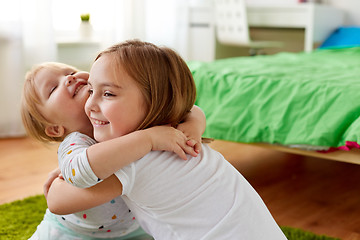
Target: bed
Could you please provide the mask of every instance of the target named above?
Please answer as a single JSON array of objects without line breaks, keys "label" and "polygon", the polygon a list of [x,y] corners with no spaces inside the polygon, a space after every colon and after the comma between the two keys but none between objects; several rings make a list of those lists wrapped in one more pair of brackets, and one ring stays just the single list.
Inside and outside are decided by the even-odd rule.
[{"label": "bed", "polygon": [[360,47],[348,47],[346,48],[320,49],[309,53],[282,53],[271,55],[222,59],[211,62],[200,62],[196,61],[188,63],[197,86],[197,95],[196,104],[204,110],[207,118],[207,126],[204,137],[235,142],[253,144],[269,147],[288,152],[360,164]]}]

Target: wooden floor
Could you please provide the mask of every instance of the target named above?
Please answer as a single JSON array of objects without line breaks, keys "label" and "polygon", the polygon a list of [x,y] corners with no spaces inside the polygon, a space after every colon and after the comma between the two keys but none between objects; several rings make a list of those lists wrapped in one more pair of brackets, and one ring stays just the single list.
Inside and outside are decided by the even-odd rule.
[{"label": "wooden floor", "polygon": [[[279,225],[295,227],[330,236],[337,237],[344,240],[360,240],[360,165],[299,156],[263,148],[220,141],[214,141],[211,146],[223,154],[249,181],[259,193],[264,200]],[[56,150],[57,146],[45,146],[34,142],[26,138],[18,139],[0,139],[0,152],[1,156],[0,165],[0,204],[33,195],[42,193],[42,186],[49,172],[57,166]]]}]

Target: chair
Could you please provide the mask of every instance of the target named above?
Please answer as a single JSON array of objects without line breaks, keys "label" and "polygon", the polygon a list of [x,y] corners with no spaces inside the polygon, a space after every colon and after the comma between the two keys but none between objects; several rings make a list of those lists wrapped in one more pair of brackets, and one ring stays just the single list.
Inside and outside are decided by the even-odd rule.
[{"label": "chair", "polygon": [[263,48],[276,47],[278,48],[283,46],[283,42],[273,41],[251,41],[249,34],[249,28],[247,19],[246,6],[245,0],[215,0],[215,13],[216,33],[218,41],[223,44],[227,45],[242,46],[250,48],[250,55],[257,55]]}]

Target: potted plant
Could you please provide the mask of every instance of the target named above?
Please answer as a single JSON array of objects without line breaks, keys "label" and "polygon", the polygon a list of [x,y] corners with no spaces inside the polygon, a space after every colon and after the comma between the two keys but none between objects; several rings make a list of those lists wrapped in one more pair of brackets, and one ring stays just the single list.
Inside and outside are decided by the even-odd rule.
[{"label": "potted plant", "polygon": [[81,14],[80,17],[82,22],[89,22],[90,20],[90,14],[88,13],[83,13],[85,14]]},{"label": "potted plant", "polygon": [[84,40],[88,40],[87,41],[91,40],[93,30],[92,26],[90,22],[90,13],[85,13],[80,15],[81,21],[79,29],[80,33],[80,37]]}]

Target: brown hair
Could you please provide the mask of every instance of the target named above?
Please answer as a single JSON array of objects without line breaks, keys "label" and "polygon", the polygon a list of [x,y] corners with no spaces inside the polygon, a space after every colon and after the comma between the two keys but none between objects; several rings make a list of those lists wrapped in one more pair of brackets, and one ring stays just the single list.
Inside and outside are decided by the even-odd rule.
[{"label": "brown hair", "polygon": [[21,105],[21,113],[23,124],[28,135],[42,142],[55,142],[62,141],[64,137],[50,137],[46,135],[45,131],[45,127],[51,125],[49,121],[44,118],[38,109],[38,107],[41,103],[37,90],[34,84],[34,80],[39,71],[45,68],[50,68],[56,70],[67,69],[71,69],[75,72],[79,71],[71,66],[65,64],[52,62],[48,62],[33,66],[31,70],[26,73],[22,96]]},{"label": "brown hair", "polygon": [[153,44],[136,40],[130,40],[112,46],[99,54],[95,61],[102,56],[106,54],[113,57],[114,67],[115,71],[121,67],[135,80],[143,94],[149,111],[143,122],[139,125],[138,129],[142,129],[158,125],[169,124],[175,126],[182,122],[190,111],[194,104],[196,96],[196,87],[191,73],[185,61],[172,49],[165,47],[159,47]]}]

